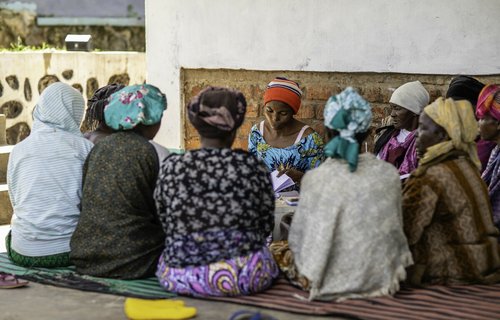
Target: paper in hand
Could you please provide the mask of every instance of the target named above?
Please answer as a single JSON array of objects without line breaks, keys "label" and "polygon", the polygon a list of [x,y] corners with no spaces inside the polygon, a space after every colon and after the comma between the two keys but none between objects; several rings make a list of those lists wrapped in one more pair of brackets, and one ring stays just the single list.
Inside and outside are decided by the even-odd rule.
[{"label": "paper in hand", "polygon": [[278,173],[280,173],[276,170],[272,172],[271,171],[271,176],[274,192],[277,193],[289,187],[294,185],[295,183],[288,175],[284,174],[279,177],[278,178]]}]

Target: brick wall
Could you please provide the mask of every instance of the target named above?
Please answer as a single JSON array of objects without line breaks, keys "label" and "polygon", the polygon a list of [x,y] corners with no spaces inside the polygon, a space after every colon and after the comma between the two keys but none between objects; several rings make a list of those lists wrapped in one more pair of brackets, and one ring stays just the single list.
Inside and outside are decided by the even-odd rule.
[{"label": "brick wall", "polygon": [[[389,114],[388,101],[393,90],[402,84],[410,81],[419,80],[430,93],[431,101],[445,94],[452,75],[444,75],[392,74],[388,73],[355,73],[288,71],[257,71],[218,69],[214,70],[202,69],[181,69],[182,97],[181,101],[184,105],[203,88],[208,85],[233,87],[243,92],[248,104],[246,117],[245,121],[238,131],[236,140],[233,147],[246,149],[248,134],[253,124],[257,123],[264,119],[263,112],[263,94],[267,83],[277,76],[284,76],[298,82],[304,94],[301,108],[296,116],[300,120],[310,125],[320,134],[324,136],[323,119],[323,110],[325,102],[332,94],[336,94],[348,86],[354,87],[372,104],[374,116],[372,125],[375,129],[382,119]],[[184,111],[184,137],[186,150],[200,147],[199,137],[196,131],[190,124]],[[478,76],[477,79],[487,84],[492,83],[500,83],[500,75],[492,76]],[[372,149],[373,141],[371,136],[368,140],[368,148]]]}]

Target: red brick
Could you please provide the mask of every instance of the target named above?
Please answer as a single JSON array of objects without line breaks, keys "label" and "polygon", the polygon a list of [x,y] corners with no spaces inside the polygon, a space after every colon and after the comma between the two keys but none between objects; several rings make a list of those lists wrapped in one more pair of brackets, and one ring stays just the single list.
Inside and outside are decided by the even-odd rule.
[{"label": "red brick", "polygon": [[386,99],[386,98],[382,92],[382,89],[379,87],[363,87],[359,89],[359,93],[368,101],[372,103],[381,103],[385,102],[389,100],[389,98]]},{"label": "red brick", "polygon": [[340,88],[338,86],[334,85],[316,85],[312,84],[304,88],[304,98],[308,99],[309,100],[323,100],[326,102],[330,96],[339,92],[340,92]]},{"label": "red brick", "polygon": [[298,111],[296,115],[297,118],[302,119],[314,119],[315,115],[315,106],[312,104],[307,103],[303,103]]},{"label": "red brick", "polygon": [[237,137],[242,138],[247,138],[252,126],[253,126],[254,122],[248,119],[246,119],[243,123],[238,130],[237,135]]},{"label": "red brick", "polygon": [[249,102],[247,99],[247,108],[245,116],[248,117],[258,117],[259,115],[259,104],[252,101],[253,102]]},{"label": "red brick", "polygon": [[240,90],[245,97],[247,101],[248,104],[249,100],[253,99],[253,91],[251,86],[249,85],[244,85],[246,86],[241,86],[237,89]]},{"label": "red brick", "polygon": [[263,102],[264,93],[266,88],[267,84],[264,84],[260,85],[253,85],[251,86],[252,92],[252,98],[260,102]]},{"label": "red brick", "polygon": [[201,142],[200,144],[199,136],[198,138],[194,138],[186,139],[185,144],[185,149],[188,150],[197,149],[201,147]]},{"label": "red brick", "polygon": [[196,85],[190,89],[190,96],[186,98],[186,103],[191,100],[191,98],[197,95],[203,88],[202,86]]},{"label": "red brick", "polygon": [[197,137],[198,136],[198,132],[197,131],[192,125],[189,121],[189,120],[186,114],[185,125],[185,134],[187,138]]},{"label": "red brick", "polygon": [[430,102],[432,102],[436,100],[437,98],[442,97],[444,96],[443,92],[438,88],[434,88],[429,90]]},{"label": "red brick", "polygon": [[315,118],[319,120],[324,120],[324,110],[325,104],[321,104],[317,106],[316,105]]},{"label": "red brick", "polygon": [[[421,81],[429,92],[431,97],[431,102],[446,92],[451,76],[447,75],[426,75],[383,73],[360,73],[289,71],[285,72],[265,71],[232,70],[224,69],[217,70],[197,69],[183,69],[183,93],[182,100],[187,102],[203,88],[209,85],[220,85],[232,87],[242,91],[246,98],[248,105],[247,120],[253,124],[263,119],[262,114],[263,96],[267,83],[277,76],[281,75],[299,81],[304,92],[303,105],[297,117],[303,121],[309,123],[319,132],[324,132],[322,121],[324,105],[330,96],[338,93],[347,86],[357,87],[359,91],[373,106],[373,126],[376,127],[384,117],[390,114],[388,102],[392,93],[388,88],[395,88],[407,82],[417,80]],[[192,147],[199,147],[199,138],[193,128],[186,126],[187,116],[184,121],[186,140],[186,145]],[[246,146],[248,126],[246,124],[238,134],[238,144]],[[481,81],[488,83],[500,83],[500,75],[477,77]],[[372,144],[371,137],[369,141],[370,149]]]},{"label": "red brick", "polygon": [[236,138],[232,146],[232,149],[242,149],[247,150],[248,148],[248,143],[247,139],[241,138]]}]

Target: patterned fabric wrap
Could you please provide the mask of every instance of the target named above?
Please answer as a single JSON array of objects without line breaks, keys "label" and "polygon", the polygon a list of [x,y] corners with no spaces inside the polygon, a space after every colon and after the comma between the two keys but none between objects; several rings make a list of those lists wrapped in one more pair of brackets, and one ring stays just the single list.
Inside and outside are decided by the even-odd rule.
[{"label": "patterned fabric wrap", "polygon": [[80,126],[84,113],[84,106],[85,102],[82,95],[75,89],[69,85],[57,81],[46,88],[41,95],[39,101],[35,107],[33,114],[34,121],[33,126],[33,130],[37,130],[41,126],[45,125],[66,131],[81,136]]},{"label": "patterned fabric wrap", "polygon": [[269,172],[276,170],[282,170],[290,168],[294,168],[300,171],[305,172],[313,168],[318,167],[323,160],[323,150],[324,142],[318,133],[314,132],[303,138],[296,144],[283,148],[279,148],[273,147],[266,142],[257,125],[254,125],[249,135],[248,146],[248,151],[264,162]]},{"label": "patterned fabric wrap", "polygon": [[496,226],[496,227],[500,229],[500,149],[497,145],[493,150],[485,170],[482,175],[483,180],[485,181],[488,186],[488,190],[493,212],[493,220]]},{"label": "patterned fabric wrap", "polygon": [[274,226],[274,193],[267,170],[257,158],[242,150],[204,148],[187,152],[182,155],[170,155],[163,163],[158,180],[154,196],[158,213],[166,235],[163,257],[169,267],[180,268],[210,264],[219,261],[249,254],[258,250],[264,245]]},{"label": "patterned fabric wrap", "polygon": [[379,158],[385,161],[387,161],[395,165],[401,175],[407,174],[412,172],[418,165],[418,161],[416,149],[416,130],[412,131],[406,138],[402,143],[398,142],[397,137],[400,131],[396,130],[393,135],[390,139],[382,149],[379,154]]},{"label": "patterned fabric wrap", "polygon": [[294,257],[293,253],[290,248],[287,240],[282,240],[270,243],[269,249],[280,270],[293,285],[298,287],[301,289],[306,291],[310,289],[310,284],[309,279],[299,273],[296,266],[294,261]]},{"label": "patterned fabric wrap", "polygon": [[156,124],[160,122],[164,111],[167,106],[167,101],[165,96],[157,87],[147,84],[137,85],[128,86],[118,91],[111,95],[109,103],[105,106],[104,111],[105,121],[108,126],[115,130],[130,130],[141,124],[148,126]]},{"label": "patterned fabric wrap", "polygon": [[258,251],[242,256],[214,262],[207,265],[195,266],[188,266],[184,268],[173,268],[168,266],[163,255],[160,258],[156,275],[159,279],[160,285],[164,287],[167,292],[174,292],[184,295],[189,295],[197,297],[212,296],[227,296],[248,295],[263,291],[271,286],[272,282],[279,275],[279,270],[268,248],[264,246]]},{"label": "patterned fabric wrap", "polygon": [[476,109],[476,117],[481,120],[485,115],[489,113],[492,117],[499,121],[500,121],[500,94],[498,94],[500,91],[500,87],[496,85],[488,85],[484,87],[479,96]]},{"label": "patterned fabric wrap", "polygon": [[211,138],[223,137],[240,127],[244,119],[247,104],[245,98],[242,93],[234,89],[218,87],[207,87],[191,100],[187,107],[189,119],[201,136]]},{"label": "patterned fabric wrap", "polygon": [[473,113],[473,109],[468,101],[464,100],[454,101],[452,98],[444,99],[440,97],[436,101],[424,108],[424,112],[437,124],[445,129],[450,139],[446,141],[437,144],[428,148],[426,152],[420,161],[421,165],[428,163],[434,159],[447,153],[454,149],[465,151],[480,171],[481,163],[478,157],[477,148],[475,142],[478,132],[478,125]]},{"label": "patterned fabric wrap", "polygon": [[33,257],[22,255],[13,250],[11,246],[11,236],[10,231],[5,240],[5,244],[8,256],[13,263],[20,266],[28,268],[37,267],[46,268],[65,267],[71,265],[69,252],[45,256]]},{"label": "patterned fabric wrap", "polygon": [[264,105],[271,101],[278,101],[282,102],[286,104],[292,109],[294,114],[296,114],[301,106],[301,102],[302,92],[299,87],[297,83],[291,80],[281,77],[277,77],[272,81],[268,84],[266,90],[264,94]]},{"label": "patterned fabric wrap", "polygon": [[339,135],[335,137],[325,145],[325,155],[328,157],[345,159],[348,163],[352,173],[356,170],[359,152],[359,145],[355,138],[356,133],[366,132],[371,124],[372,115],[371,108],[368,102],[361,97],[352,87],[348,87],[338,95],[330,97],[325,106],[324,111],[324,119],[325,126],[331,129],[339,131]]}]

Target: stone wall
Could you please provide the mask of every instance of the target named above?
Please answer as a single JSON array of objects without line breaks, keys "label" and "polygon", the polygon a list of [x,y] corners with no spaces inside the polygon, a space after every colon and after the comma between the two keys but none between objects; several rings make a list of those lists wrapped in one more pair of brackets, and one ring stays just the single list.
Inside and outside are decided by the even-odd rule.
[{"label": "stone wall", "polygon": [[44,52],[36,51],[34,52],[0,52],[0,70],[2,70],[0,78],[0,113],[6,114],[7,122],[7,144],[15,144],[29,135],[32,122],[31,114],[42,90],[50,84],[56,81],[61,81],[69,84],[81,91],[86,100],[91,97],[96,89],[109,83],[115,82],[127,85],[145,82],[145,53],[129,52],[99,52],[95,53],[50,51]]},{"label": "stone wall", "polygon": [[[248,107],[245,121],[238,132],[234,147],[246,149],[247,145],[248,134],[253,124],[257,123],[264,119],[263,112],[263,94],[268,82],[277,76],[284,76],[298,82],[304,93],[302,105],[296,117],[311,126],[324,136],[323,119],[323,111],[325,102],[332,94],[336,94],[348,86],[354,87],[372,104],[374,116],[373,121],[373,127],[376,128],[384,117],[390,114],[388,106],[388,101],[393,90],[405,82],[417,80],[421,81],[431,95],[431,101],[445,94],[452,75],[431,75],[380,73],[360,73],[285,71],[281,72],[269,71],[254,71],[219,69],[215,70],[201,69],[182,69],[181,75],[182,95],[181,101],[184,105],[205,86],[212,85],[232,87],[242,91],[247,100]],[[199,137],[196,131],[191,125],[184,111],[184,136],[186,150],[200,147]],[[485,83],[500,83],[500,74],[491,76],[477,76],[476,78]],[[373,140],[371,136],[368,140],[369,151],[373,146]],[[165,125],[168,125],[168,121],[164,121]]]},{"label": "stone wall", "polygon": [[38,26],[36,23],[36,15],[28,11],[17,12],[0,8],[0,48],[10,48],[10,43],[17,43],[18,37],[24,45],[33,46],[40,46],[44,43],[52,47],[60,48],[64,48],[65,44],[64,40],[67,34],[88,34],[92,35],[92,39],[93,47],[102,51],[134,51],[145,52],[145,32],[144,27],[137,26],[125,27],[103,26]]}]

